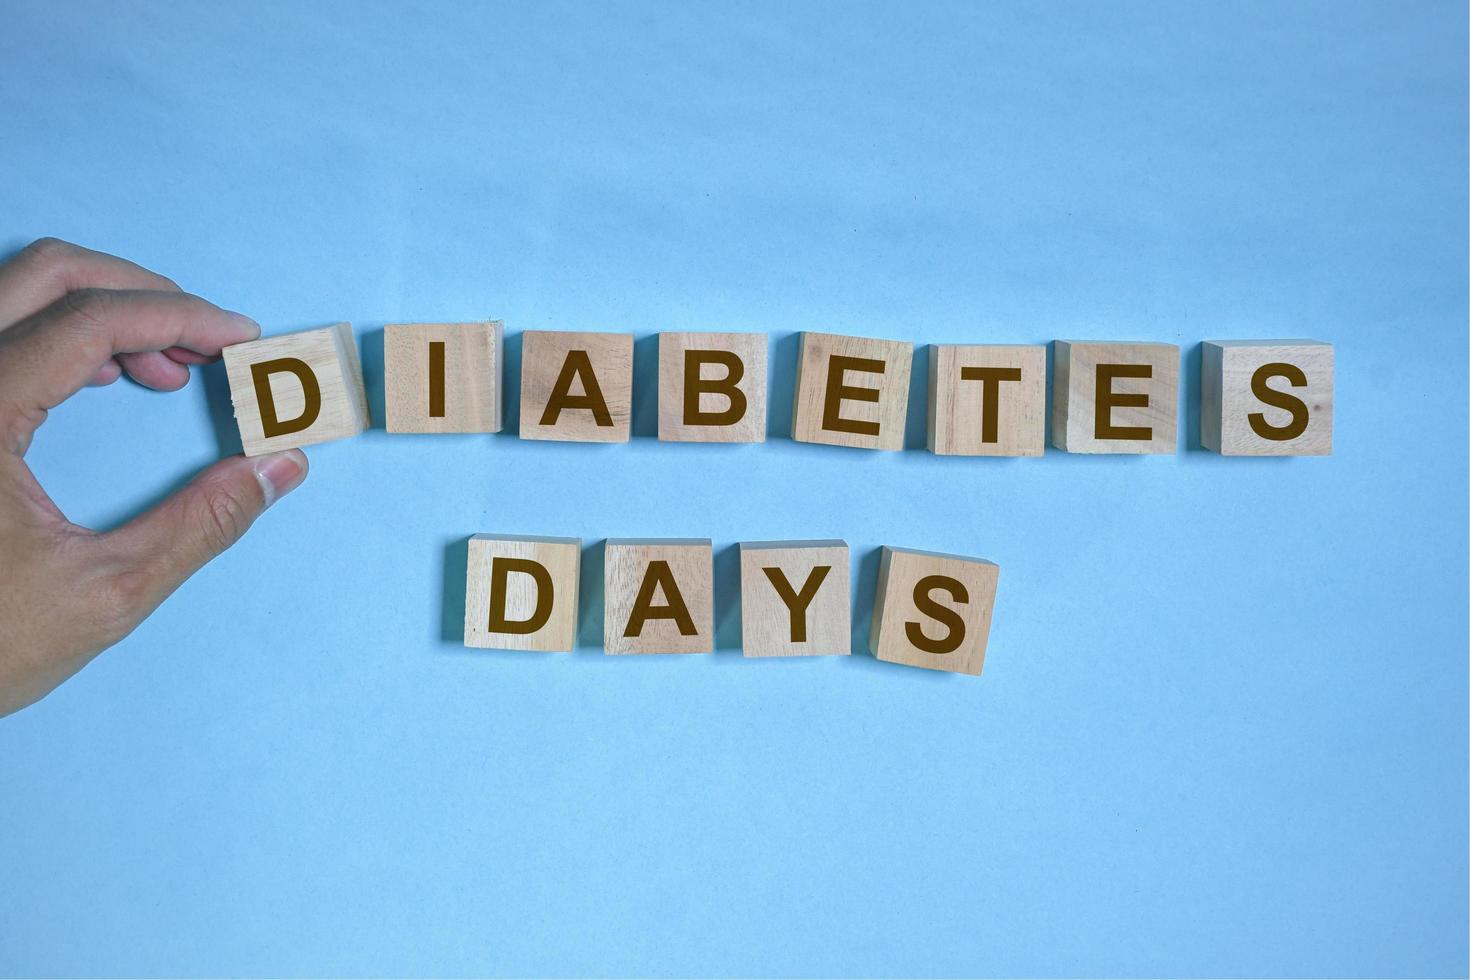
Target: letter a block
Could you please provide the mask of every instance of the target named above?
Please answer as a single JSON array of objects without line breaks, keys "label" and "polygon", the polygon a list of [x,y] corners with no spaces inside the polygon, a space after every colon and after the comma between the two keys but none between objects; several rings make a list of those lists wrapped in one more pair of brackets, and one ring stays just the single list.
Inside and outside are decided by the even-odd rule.
[{"label": "letter a block", "polygon": [[1046,420],[1046,348],[1040,345],[931,345],[929,353],[928,450],[940,455],[988,456],[1041,456],[1044,452]]},{"label": "letter a block", "polygon": [[1052,425],[1052,444],[1061,450],[1076,453],[1168,454],[1176,452],[1180,350],[1177,345],[1160,343],[1077,342],[1056,340],[1055,344]]},{"label": "letter a block", "polygon": [[632,334],[583,332],[527,331],[522,334],[522,366],[520,408],[520,437],[526,439],[591,442],[628,442],[630,435],[633,341]]},{"label": "letter a block", "polygon": [[607,654],[662,653],[707,653],[713,651],[713,578],[712,547],[709,539],[610,539],[606,541],[604,647]]},{"label": "letter a block", "polygon": [[842,540],[745,542],[740,544],[742,646],[745,657],[801,656],[850,653],[851,630],[848,545]]},{"label": "letter a block", "polygon": [[869,641],[871,650],[878,659],[912,666],[976,675],[980,674],[984,661],[1000,566],[989,561],[885,546],[882,553]]},{"label": "letter a block", "polygon": [[244,453],[250,456],[356,436],[371,424],[361,366],[350,324],[342,323],[332,327],[270,337],[224,348],[223,358]]},{"label": "letter a block", "polygon": [[1227,455],[1264,456],[1330,455],[1332,450],[1334,352],[1333,345],[1315,340],[1224,340],[1203,342],[1202,349],[1201,441],[1205,448]]},{"label": "letter a block", "polygon": [[576,644],[581,539],[571,538],[476,534],[469,541],[465,611],[464,643],[465,647],[554,652],[570,652]]},{"label": "letter a block", "polygon": [[388,324],[384,330],[384,375],[387,432],[393,433],[497,433],[501,428],[502,323],[493,321],[457,324]]},{"label": "letter a block", "polygon": [[658,438],[662,441],[748,443],[764,442],[766,432],[767,368],[768,335],[761,333],[685,333],[665,332],[659,334]]},{"label": "letter a block", "polygon": [[792,438],[797,441],[872,449],[895,450],[903,449],[913,347],[912,343],[806,332],[802,333],[792,424]]}]

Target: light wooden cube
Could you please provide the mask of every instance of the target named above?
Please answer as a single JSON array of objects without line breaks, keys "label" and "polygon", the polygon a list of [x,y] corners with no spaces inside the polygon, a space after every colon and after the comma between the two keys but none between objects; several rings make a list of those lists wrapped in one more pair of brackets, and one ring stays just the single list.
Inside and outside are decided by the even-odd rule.
[{"label": "light wooden cube", "polygon": [[501,428],[502,323],[496,321],[455,324],[388,324],[384,330],[384,377],[387,431],[391,433],[497,433]]},{"label": "light wooden cube", "polygon": [[871,651],[881,660],[932,669],[978,675],[983,667],[999,572],[997,564],[986,560],[884,546],[882,552],[869,641]]},{"label": "light wooden cube", "polygon": [[759,657],[849,654],[851,646],[850,563],[848,545],[842,540],[744,542],[740,544],[742,645],[745,657]]},{"label": "light wooden cube", "polygon": [[1202,346],[1200,437],[1204,447],[1225,455],[1274,456],[1330,455],[1332,450],[1334,351],[1332,344],[1314,340],[1235,340],[1205,341]]},{"label": "light wooden cube", "polygon": [[1061,450],[1076,453],[1165,454],[1177,452],[1178,389],[1180,352],[1177,345],[1162,343],[1079,342],[1055,341],[1052,425],[1052,444]]},{"label": "light wooden cube", "polygon": [[709,539],[610,539],[606,541],[604,647],[607,654],[706,653],[713,651],[713,572],[712,545]]},{"label": "light wooden cube", "polygon": [[469,541],[465,610],[464,641],[465,647],[556,652],[570,652],[576,645],[581,543],[577,538],[476,534]]},{"label": "light wooden cube", "polygon": [[658,439],[662,441],[742,443],[763,443],[766,433],[767,373],[768,337],[762,333],[706,333],[664,332],[659,334]]},{"label": "light wooden cube", "polygon": [[928,449],[939,455],[991,456],[1039,456],[1044,453],[1046,421],[1046,348],[1041,345],[931,345],[929,355],[928,422]]},{"label": "light wooden cube", "polygon": [[795,441],[872,449],[897,450],[903,449],[913,349],[912,343],[819,333],[802,333],[793,410],[792,437]]},{"label": "light wooden cube", "polygon": [[526,439],[589,442],[627,442],[630,436],[633,341],[632,334],[587,332],[526,331],[522,335],[522,362],[520,408],[520,437]]},{"label": "light wooden cube", "polygon": [[223,358],[244,453],[251,456],[356,436],[371,424],[361,365],[350,324],[342,323],[330,327],[264,338],[224,348]]}]

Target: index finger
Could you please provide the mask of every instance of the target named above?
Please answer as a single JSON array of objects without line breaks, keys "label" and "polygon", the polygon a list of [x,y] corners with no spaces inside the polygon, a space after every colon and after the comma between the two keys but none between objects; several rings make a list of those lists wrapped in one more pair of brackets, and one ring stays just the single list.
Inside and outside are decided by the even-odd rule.
[{"label": "index finger", "polygon": [[168,278],[119,257],[86,248],[54,238],[40,238],[0,264],[0,331],[41,310],[70,291],[89,288],[179,291],[178,285]]}]

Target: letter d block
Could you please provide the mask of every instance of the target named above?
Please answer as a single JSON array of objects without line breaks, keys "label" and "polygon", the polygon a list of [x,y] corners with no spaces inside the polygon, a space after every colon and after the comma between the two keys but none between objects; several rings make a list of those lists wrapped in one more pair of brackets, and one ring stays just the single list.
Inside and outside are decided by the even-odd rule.
[{"label": "letter d block", "polygon": [[1333,345],[1314,340],[1221,340],[1202,343],[1201,440],[1204,447],[1224,455],[1267,456],[1330,455],[1332,450],[1334,352]]},{"label": "letter d block", "polygon": [[658,437],[661,441],[742,443],[763,443],[766,435],[767,367],[768,337],[762,333],[687,333],[665,332],[659,334]]},{"label": "letter d block", "polygon": [[1052,445],[1072,453],[1167,454],[1176,452],[1180,350],[1177,345],[1160,343],[1077,342],[1057,340],[1055,344],[1052,425]]},{"label": "letter d block", "polygon": [[384,378],[387,432],[393,433],[487,433],[501,430],[502,323],[490,322],[454,324],[388,324],[384,330]]},{"label": "letter d block", "polygon": [[985,657],[1000,566],[989,561],[885,546],[882,552],[869,641],[871,650],[878,659],[912,666],[976,675],[980,674]]},{"label": "letter d block", "polygon": [[371,424],[360,362],[350,324],[342,323],[332,327],[266,338],[224,348],[223,358],[244,452],[251,456],[355,436]]},{"label": "letter d block", "polygon": [[571,538],[476,534],[469,541],[465,611],[464,643],[465,647],[569,653],[576,644],[581,539]]},{"label": "letter d block", "polygon": [[744,657],[850,654],[851,628],[848,545],[842,540],[797,541],[744,542],[740,544],[742,641]]},{"label": "letter d block", "polygon": [[520,436],[524,439],[590,442],[626,442],[630,439],[633,338],[631,334],[584,332],[526,331],[522,335],[522,363],[520,409]]},{"label": "letter d block", "polygon": [[663,653],[708,653],[713,651],[713,573],[711,541],[707,539],[610,539],[606,542],[604,644],[606,654]]},{"label": "letter d block", "polygon": [[792,424],[792,437],[795,441],[883,450],[903,449],[913,349],[912,343],[806,332],[802,333]]}]

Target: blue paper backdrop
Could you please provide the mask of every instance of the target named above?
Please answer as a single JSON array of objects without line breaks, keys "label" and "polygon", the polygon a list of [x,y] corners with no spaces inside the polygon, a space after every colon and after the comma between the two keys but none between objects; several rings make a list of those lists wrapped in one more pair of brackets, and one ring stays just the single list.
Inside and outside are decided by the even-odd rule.
[{"label": "blue paper backdrop", "polygon": [[[1465,975],[1467,968],[1467,376],[1466,13],[1461,3],[620,4],[7,3],[0,29],[0,231],[8,248],[49,233],[131,257],[279,332],[351,319],[380,410],[383,323],[503,317],[513,373],[524,328],[637,332],[636,439],[614,447],[372,433],[312,450],[311,479],[133,635],[41,704],[0,722],[0,969],[7,973],[982,975]],[[800,329],[940,342],[1045,342],[1057,337],[1164,340],[1184,347],[1186,408],[1179,455],[1159,458],[936,459],[921,449],[923,384],[915,384],[906,452],[887,455],[796,444],[784,437]],[[705,657],[605,658],[594,587],[577,655],[468,652],[458,643],[464,537],[477,530],[579,536],[710,536],[716,543],[721,652]],[[737,541],[842,536],[853,545],[857,642],[863,643],[881,543],[983,555],[1003,566],[987,671],[978,681],[849,658],[747,663],[738,655]],[[68,515],[100,526],[126,516],[220,453],[234,438],[218,369],[171,397],[124,385],[85,393],[53,414],[29,458]],[[1199,340],[1306,335],[1337,344],[1336,455],[1322,460],[1227,460],[1197,450]],[[772,440],[761,446],[660,445],[653,437],[654,333],[664,329],[768,330],[773,354]]]}]

